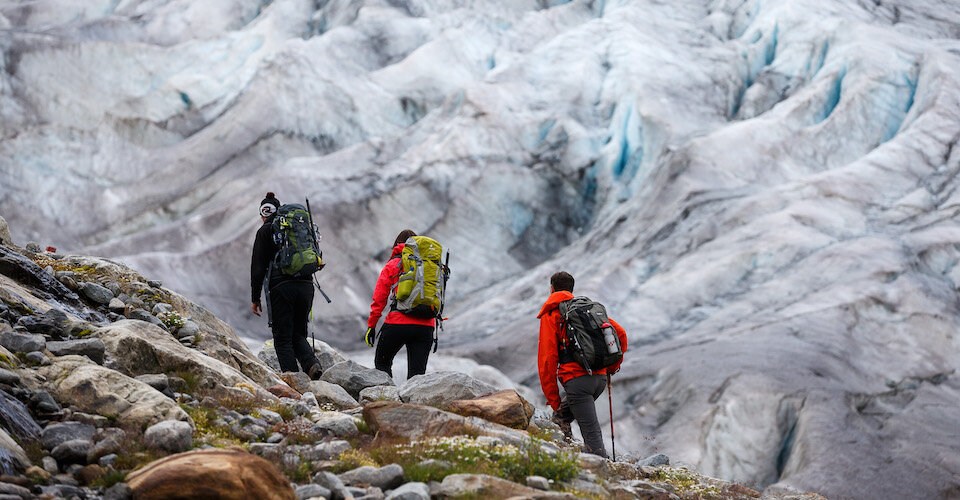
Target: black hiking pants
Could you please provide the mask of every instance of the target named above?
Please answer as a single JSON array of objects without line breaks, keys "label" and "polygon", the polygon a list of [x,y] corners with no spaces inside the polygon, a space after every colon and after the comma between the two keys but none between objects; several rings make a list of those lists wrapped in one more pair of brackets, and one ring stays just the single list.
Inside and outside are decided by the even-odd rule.
[{"label": "black hiking pants", "polygon": [[394,358],[404,345],[407,349],[408,379],[414,376],[424,374],[426,369],[428,359],[433,342],[434,327],[421,325],[389,324],[384,324],[380,332],[380,337],[377,343],[375,355],[375,368],[385,372],[392,377],[392,366]]},{"label": "black hiking pants", "polygon": [[566,422],[576,420],[584,440],[584,452],[591,453],[606,458],[607,456],[604,446],[601,428],[598,420],[595,403],[606,387],[607,375],[584,375],[567,381],[564,385],[566,396],[562,403],[557,417]]},{"label": "black hiking pants", "polygon": [[271,307],[272,331],[275,349],[282,372],[298,372],[298,361],[304,372],[308,372],[313,365],[319,363],[310,344],[307,340],[307,327],[314,294],[312,281],[285,281],[270,289],[269,299]]}]

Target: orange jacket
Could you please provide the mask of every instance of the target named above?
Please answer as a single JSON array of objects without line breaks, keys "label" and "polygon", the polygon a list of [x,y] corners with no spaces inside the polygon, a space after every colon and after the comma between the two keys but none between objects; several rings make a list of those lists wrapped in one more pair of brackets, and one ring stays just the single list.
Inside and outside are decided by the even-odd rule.
[{"label": "orange jacket", "polygon": [[[538,370],[542,389],[549,405],[556,411],[560,406],[560,399],[557,381],[558,377],[563,384],[574,378],[588,374],[577,362],[570,362],[559,364],[559,347],[561,340],[561,324],[562,320],[558,307],[559,303],[574,298],[572,292],[562,291],[551,293],[538,315],[540,322],[538,352]],[[619,338],[623,352],[627,351],[627,339],[625,330],[610,317],[609,322],[614,328]],[[596,374],[608,374],[608,368],[592,372]],[[619,370],[621,362],[613,366],[613,372]]]}]

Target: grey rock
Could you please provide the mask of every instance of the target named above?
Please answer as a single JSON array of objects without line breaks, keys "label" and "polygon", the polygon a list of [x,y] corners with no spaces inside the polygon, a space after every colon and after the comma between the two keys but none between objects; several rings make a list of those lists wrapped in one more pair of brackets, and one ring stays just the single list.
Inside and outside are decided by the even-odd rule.
[{"label": "grey rock", "polygon": [[66,287],[71,290],[75,291],[79,291],[79,285],[72,276],[63,276],[57,279]]},{"label": "grey rock", "polygon": [[130,500],[133,498],[133,494],[132,490],[127,483],[117,483],[105,491],[103,498],[103,500]]},{"label": "grey rock", "polygon": [[263,408],[257,410],[263,420],[268,424],[274,425],[284,422],[280,414],[270,410]]},{"label": "grey rock", "polygon": [[311,458],[314,460],[327,460],[334,459],[340,455],[344,451],[351,449],[351,445],[347,441],[341,440],[334,440],[317,444],[316,444],[311,451]]},{"label": "grey rock", "polygon": [[389,493],[386,498],[388,500],[430,500],[430,490],[427,484],[420,482],[409,482],[398,487]]},{"label": "grey rock", "polygon": [[117,454],[111,454],[103,456],[99,459],[98,464],[104,467],[110,465],[114,465],[119,457]]},{"label": "grey rock", "polygon": [[21,382],[21,377],[17,374],[6,369],[0,368],[0,383],[13,386],[14,385],[19,385]]},{"label": "grey rock", "polygon": [[115,435],[111,435],[94,444],[90,449],[87,456],[87,463],[97,463],[103,457],[113,454],[119,453],[122,447],[122,437]]},{"label": "grey rock", "polygon": [[163,391],[169,387],[169,377],[165,374],[147,374],[134,377],[138,380],[143,382],[159,391]]},{"label": "grey rock", "polygon": [[115,297],[121,293],[121,287],[116,281],[111,281],[104,284],[103,286],[112,292]]},{"label": "grey rock", "polygon": [[343,483],[347,485],[368,484],[383,489],[391,489],[403,483],[403,470],[401,466],[397,464],[391,464],[380,468],[370,466],[365,466],[340,474],[339,477]]},{"label": "grey rock", "polygon": [[156,303],[150,312],[154,315],[157,315],[161,313],[172,312],[174,307],[169,304],[165,303]]},{"label": "grey rock", "polygon": [[41,252],[41,248],[39,244],[35,242],[31,241],[26,244],[27,245],[23,248],[29,252],[36,253],[37,253]]},{"label": "grey rock", "polygon": [[321,471],[313,476],[312,481],[313,483],[321,485],[331,491],[331,495],[330,500],[342,500],[350,496],[342,480],[334,474],[326,471]]},{"label": "grey rock", "polygon": [[147,311],[142,309],[132,309],[126,312],[126,317],[129,319],[139,320],[151,323],[155,325],[163,327],[163,325],[161,321]]},{"label": "grey rock", "polygon": [[343,387],[323,380],[317,380],[308,382],[309,392],[313,393],[319,404],[329,403],[340,409],[357,407],[359,404]]},{"label": "grey rock", "polygon": [[280,433],[273,433],[267,438],[266,442],[269,444],[273,444],[280,443],[284,438],[284,436]]},{"label": "grey rock", "polygon": [[42,335],[47,335],[59,338],[62,336],[62,324],[52,318],[40,316],[22,316],[17,321],[17,326],[21,326],[31,333]]},{"label": "grey rock", "polygon": [[98,338],[86,338],[84,339],[48,342],[46,346],[48,351],[56,356],[77,355],[85,356],[98,364],[102,364],[104,360],[105,346],[102,340]]},{"label": "grey rock", "polygon": [[81,463],[86,465],[86,458],[93,444],[89,439],[74,439],[60,444],[53,448],[51,455],[60,465]]},{"label": "grey rock", "polygon": [[46,413],[54,413],[59,412],[61,408],[55,399],[47,392],[42,390],[37,390],[31,396],[31,401],[39,412]]},{"label": "grey rock", "polygon": [[550,489],[549,479],[541,476],[528,476],[525,481],[526,485],[532,488],[545,491]]},{"label": "grey rock", "polygon": [[314,423],[314,429],[331,433],[341,438],[357,436],[359,432],[353,417],[337,412],[320,412],[319,418]]},{"label": "grey rock", "polygon": [[189,423],[177,420],[166,420],[148,427],[144,433],[144,442],[148,447],[156,449],[161,449],[175,453],[186,451],[190,449],[192,445],[192,429]]},{"label": "grey rock", "polygon": [[38,365],[45,366],[50,364],[50,360],[48,356],[41,352],[37,351],[28,352],[24,357],[27,362]]},{"label": "grey rock", "polygon": [[48,486],[41,486],[40,489],[43,494],[66,499],[81,498],[85,498],[83,491],[78,485],[72,484],[55,484]]},{"label": "grey rock", "polygon": [[72,271],[57,271],[54,276],[58,279],[65,277],[68,277],[73,278],[76,274]]},{"label": "grey rock", "polygon": [[62,326],[61,327],[69,321],[67,314],[63,311],[55,307],[53,307],[43,313],[42,317],[50,320],[58,326]]},{"label": "grey rock", "polygon": [[361,404],[376,401],[400,401],[399,389],[393,385],[382,385],[380,386],[369,387],[360,391],[359,395]]},{"label": "grey rock", "polygon": [[1,425],[0,428],[0,471],[5,471],[11,473],[23,472],[31,465],[28,456],[22,448],[6,431]]},{"label": "grey rock", "polygon": [[0,345],[13,353],[24,352],[42,351],[45,347],[46,343],[42,335],[22,333],[8,331],[0,334]]},{"label": "grey rock", "polygon": [[392,378],[384,372],[361,365],[351,360],[347,360],[336,364],[324,371],[321,380],[341,386],[354,398],[359,397],[360,391],[366,388],[381,385],[394,385]]},{"label": "grey rock", "polygon": [[65,422],[51,424],[46,426],[41,433],[40,439],[41,445],[44,449],[50,450],[65,442],[79,439],[92,440],[96,430],[93,426],[84,424],[77,422]]},{"label": "grey rock", "polygon": [[147,280],[147,285],[152,288],[161,288],[163,283],[159,280]]},{"label": "grey rock", "polygon": [[306,500],[317,497],[329,498],[332,494],[331,490],[317,484],[306,484],[297,487],[295,492],[299,500]]},{"label": "grey rock", "polygon": [[660,453],[646,458],[637,463],[638,467],[639,466],[655,467],[665,465],[669,465],[670,461],[668,456],[664,454]]},{"label": "grey rock", "polygon": [[84,465],[75,463],[68,466],[65,473],[75,477],[77,477],[80,472],[86,466]]},{"label": "grey rock", "polygon": [[65,473],[55,475],[51,478],[51,482],[55,484],[64,485],[74,487],[78,487],[79,483],[76,478],[69,474]]},{"label": "grey rock", "polygon": [[16,499],[18,500],[23,499],[34,498],[30,491],[30,490],[21,486],[10,483],[0,482],[0,498]]},{"label": "grey rock", "polygon": [[190,338],[194,338],[200,331],[199,325],[192,321],[188,320],[184,322],[184,326],[181,327],[177,330],[176,335],[179,339]]},{"label": "grey rock", "polygon": [[409,379],[398,389],[402,402],[439,407],[454,400],[472,399],[485,394],[496,391],[495,387],[463,373],[444,371],[442,372],[434,372],[416,376]]},{"label": "grey rock", "polygon": [[122,315],[124,313],[126,305],[123,301],[118,298],[114,297],[109,301],[108,305],[108,309],[113,313]]},{"label": "grey rock", "polygon": [[79,285],[79,291],[83,296],[96,303],[102,305],[109,305],[110,299],[114,298],[114,294],[108,289],[98,284],[90,282],[84,282]]},{"label": "grey rock", "polygon": [[57,462],[53,457],[49,456],[44,456],[41,461],[41,465],[43,469],[47,472],[51,474],[55,474],[59,473],[59,468]]}]

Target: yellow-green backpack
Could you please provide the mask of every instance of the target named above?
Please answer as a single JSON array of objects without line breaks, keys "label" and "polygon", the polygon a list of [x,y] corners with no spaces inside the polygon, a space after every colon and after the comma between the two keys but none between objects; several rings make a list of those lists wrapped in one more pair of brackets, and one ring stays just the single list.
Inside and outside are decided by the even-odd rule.
[{"label": "yellow-green backpack", "polygon": [[444,289],[449,269],[441,260],[442,250],[441,244],[432,238],[421,236],[413,236],[406,240],[401,256],[401,273],[395,289],[395,309],[411,316],[427,318],[437,317],[441,314],[444,298]]}]

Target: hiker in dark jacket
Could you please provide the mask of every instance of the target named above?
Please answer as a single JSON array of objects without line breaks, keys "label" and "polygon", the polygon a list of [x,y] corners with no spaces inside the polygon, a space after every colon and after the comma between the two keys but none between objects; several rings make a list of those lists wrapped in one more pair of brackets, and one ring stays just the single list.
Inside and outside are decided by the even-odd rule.
[{"label": "hiker in dark jacket", "polygon": [[314,294],[312,281],[299,279],[281,273],[275,264],[274,260],[279,248],[274,239],[272,224],[276,213],[281,204],[272,191],[268,193],[260,205],[260,214],[263,224],[258,230],[254,244],[251,263],[252,312],[257,316],[261,315],[262,309],[260,296],[268,275],[267,291],[268,309],[275,349],[282,372],[298,372],[298,362],[311,379],[318,379],[321,373],[321,366],[307,340],[307,327]]},{"label": "hiker in dark jacket", "polygon": [[369,347],[373,347],[376,334],[376,328],[389,299],[391,310],[387,315],[381,330],[375,353],[375,368],[392,376],[393,360],[401,348],[407,346],[408,378],[425,373],[430,350],[433,343],[433,335],[435,327],[435,319],[414,317],[395,309],[396,288],[402,269],[400,257],[407,239],[417,234],[413,231],[405,228],[396,238],[391,256],[381,272],[374,290],[370,313],[364,338],[365,342]]},{"label": "hiker in dark jacket", "polygon": [[[538,350],[538,370],[542,389],[548,403],[554,411],[554,420],[558,422],[568,437],[571,422],[576,419],[584,440],[585,452],[607,457],[597,416],[595,402],[606,386],[608,376],[619,370],[620,362],[610,367],[594,371],[591,376],[577,361],[560,362],[560,348],[566,340],[559,308],[560,303],[574,298],[573,292],[574,278],[567,272],[558,272],[551,277],[551,294],[539,313],[540,324]],[[627,338],[624,329],[612,319],[608,318],[620,340],[622,351],[627,351]],[[566,398],[561,400],[557,383],[559,378],[565,390]]]}]

